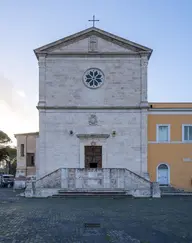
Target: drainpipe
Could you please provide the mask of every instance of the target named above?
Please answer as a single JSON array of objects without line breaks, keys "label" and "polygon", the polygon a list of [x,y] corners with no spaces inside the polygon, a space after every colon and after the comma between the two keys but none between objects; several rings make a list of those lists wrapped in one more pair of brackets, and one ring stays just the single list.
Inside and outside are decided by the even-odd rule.
[{"label": "drainpipe", "polygon": [[26,178],[27,176],[27,172],[28,174],[27,169],[27,141],[28,135],[26,135],[26,149],[25,153],[26,167]]},{"label": "drainpipe", "polygon": [[[140,176],[142,173],[142,111],[140,108]],[[140,53],[140,90],[141,88],[140,97],[140,105],[142,101],[142,85],[143,87],[142,80],[143,82],[142,77],[142,56]]]}]

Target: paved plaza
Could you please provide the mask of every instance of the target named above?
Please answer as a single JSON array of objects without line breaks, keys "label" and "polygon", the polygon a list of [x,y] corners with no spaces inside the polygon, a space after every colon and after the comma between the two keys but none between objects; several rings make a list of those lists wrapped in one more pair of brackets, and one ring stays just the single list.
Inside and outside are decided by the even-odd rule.
[{"label": "paved plaza", "polygon": [[18,192],[13,192],[12,189],[6,189],[2,188],[0,191],[0,242],[21,243],[46,243],[59,242],[67,243],[88,242],[92,243],[96,242],[100,243],[104,242],[143,243],[188,243],[192,242],[192,197],[173,197],[158,199],[143,199],[121,198],[117,199],[107,198],[74,198],[62,199],[58,198],[42,199],[30,199],[22,198],[17,196]]}]

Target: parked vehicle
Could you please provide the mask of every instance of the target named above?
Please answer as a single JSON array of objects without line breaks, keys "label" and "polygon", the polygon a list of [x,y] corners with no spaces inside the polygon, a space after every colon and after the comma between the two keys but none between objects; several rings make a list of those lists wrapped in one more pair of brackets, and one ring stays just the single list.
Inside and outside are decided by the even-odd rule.
[{"label": "parked vehicle", "polygon": [[0,186],[3,187],[13,187],[14,183],[14,176],[10,174],[4,174],[0,175]]}]

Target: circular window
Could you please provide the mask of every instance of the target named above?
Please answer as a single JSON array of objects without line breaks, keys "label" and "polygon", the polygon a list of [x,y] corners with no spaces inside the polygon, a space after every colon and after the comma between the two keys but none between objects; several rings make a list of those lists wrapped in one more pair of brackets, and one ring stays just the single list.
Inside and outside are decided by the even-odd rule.
[{"label": "circular window", "polygon": [[90,88],[98,88],[103,84],[104,80],[104,75],[101,70],[94,68],[90,68],[92,69],[89,69],[84,73],[83,80],[86,86]]}]

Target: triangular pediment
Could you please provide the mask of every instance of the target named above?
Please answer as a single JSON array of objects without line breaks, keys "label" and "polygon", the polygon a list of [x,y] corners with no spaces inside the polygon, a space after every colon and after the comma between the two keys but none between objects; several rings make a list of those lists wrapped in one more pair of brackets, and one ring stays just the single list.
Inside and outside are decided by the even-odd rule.
[{"label": "triangular pediment", "polygon": [[91,53],[113,53],[113,54],[117,53],[121,54],[136,53],[146,53],[149,58],[153,50],[146,47],[130,41],[117,36],[110,33],[93,27],[64,38],[46,45],[41,47],[34,50],[37,57],[41,54],[75,54],[75,53],[79,54],[84,53],[82,54]]},{"label": "triangular pediment", "polygon": [[62,52],[67,53],[82,53],[91,52],[106,53],[129,52],[134,52],[133,50],[123,47],[117,44],[115,44],[102,38],[95,35],[93,35],[84,39],[76,40],[76,42],[70,43],[68,44],[64,43],[49,50],[52,53],[58,53]]}]

